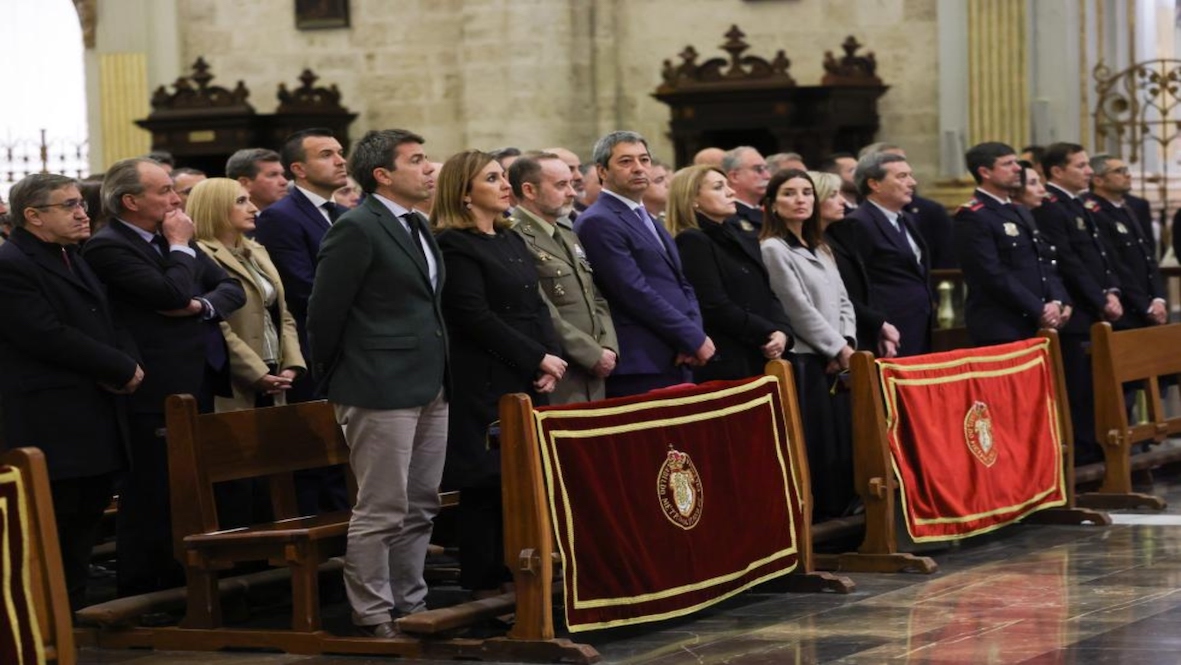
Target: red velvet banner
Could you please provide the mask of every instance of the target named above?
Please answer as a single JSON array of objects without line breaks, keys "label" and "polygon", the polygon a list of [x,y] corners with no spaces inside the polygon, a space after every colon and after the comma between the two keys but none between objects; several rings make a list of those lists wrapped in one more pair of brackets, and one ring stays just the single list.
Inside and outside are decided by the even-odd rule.
[{"label": "red velvet banner", "polygon": [[902,487],[903,508],[910,536],[917,542],[950,540],[992,531],[1041,509],[1065,504],[1066,494],[1048,340],[1034,339],[1009,344],[898,359],[877,361],[886,405],[888,435],[895,471]]},{"label": "red velvet banner", "polygon": [[777,381],[769,376],[742,382],[715,382],[615,400],[541,409],[535,413],[553,525],[565,566],[565,619],[571,632],[653,621],[687,614],[723,600],[764,581],[789,573],[798,563],[796,528],[804,528]]},{"label": "red velvet banner", "polygon": [[22,480],[18,470],[8,466],[0,466],[0,663],[16,665],[31,665],[46,662],[30,589],[30,555],[27,546],[30,541],[29,520],[22,490]]}]

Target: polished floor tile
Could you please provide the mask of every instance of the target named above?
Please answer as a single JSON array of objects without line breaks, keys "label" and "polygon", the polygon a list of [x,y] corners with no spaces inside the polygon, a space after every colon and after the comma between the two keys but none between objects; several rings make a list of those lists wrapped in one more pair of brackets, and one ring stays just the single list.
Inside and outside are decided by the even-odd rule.
[{"label": "polished floor tile", "polygon": [[[693,616],[653,625],[574,635],[572,639],[595,646],[606,663],[622,665],[668,665],[694,663],[740,665],[834,663],[850,665],[900,663],[911,665],[1011,664],[1048,665],[1094,664],[1177,665],[1181,658],[1181,508],[1158,514],[1146,511],[1122,513],[1111,527],[1020,525],[926,554],[939,562],[940,571],[932,575],[848,574],[858,585],[851,595],[750,592]],[[218,663],[228,665],[359,665],[389,661],[373,658],[247,653],[191,653],[82,649],[82,665],[138,665]],[[1158,478],[1154,491],[1181,507],[1181,478]]]}]

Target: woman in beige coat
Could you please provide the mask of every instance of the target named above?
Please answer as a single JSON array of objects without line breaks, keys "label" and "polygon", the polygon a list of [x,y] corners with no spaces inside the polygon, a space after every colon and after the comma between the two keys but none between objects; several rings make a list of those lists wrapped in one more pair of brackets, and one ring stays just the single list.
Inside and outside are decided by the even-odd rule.
[{"label": "woman in beige coat", "polygon": [[285,404],[284,394],[294,379],[306,371],[306,364],[301,354],[294,320],[285,304],[283,287],[277,271],[263,246],[243,235],[252,230],[258,210],[251,202],[245,189],[236,181],[224,178],[212,178],[200,183],[192,190],[186,206],[187,213],[194,220],[199,247],[242,284],[247,296],[246,304],[220,323],[229,351],[233,398],[217,398],[215,410],[221,412]]}]

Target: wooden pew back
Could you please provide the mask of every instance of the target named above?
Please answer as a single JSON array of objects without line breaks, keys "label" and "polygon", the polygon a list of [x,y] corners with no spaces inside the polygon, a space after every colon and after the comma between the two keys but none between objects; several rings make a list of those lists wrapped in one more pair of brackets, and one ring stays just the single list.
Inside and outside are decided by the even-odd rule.
[{"label": "wooden pew back", "polygon": [[217,531],[219,527],[213,489],[213,483],[243,479],[265,477],[269,482],[275,521],[299,517],[292,475],[295,471],[349,463],[349,450],[331,407],[326,401],[318,401],[216,414],[198,414],[196,401],[191,395],[173,395],[166,401],[166,414],[172,505],[174,545],[177,556],[183,560],[183,538],[187,535]]},{"label": "wooden pew back", "polygon": [[[54,660],[60,665],[73,665],[77,659],[74,641],[70,606],[66,590],[47,467],[43,453],[35,448],[18,448],[0,454],[0,466],[10,466],[18,470],[21,477],[26,507],[29,561],[29,580],[42,646],[47,660]],[[20,528],[14,524],[9,528]]]}]

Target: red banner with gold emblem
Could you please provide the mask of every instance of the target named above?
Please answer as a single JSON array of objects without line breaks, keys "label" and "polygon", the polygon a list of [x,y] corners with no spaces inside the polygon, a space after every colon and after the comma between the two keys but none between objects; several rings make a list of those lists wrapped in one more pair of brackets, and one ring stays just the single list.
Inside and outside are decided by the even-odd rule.
[{"label": "red banner with gold emblem", "polygon": [[790,573],[798,563],[796,529],[804,527],[777,381],[771,376],[740,382],[716,382],[607,401],[540,409],[535,412],[550,509],[558,547],[565,563],[564,593],[567,627],[573,632],[646,622],[684,615],[716,603],[764,581]]},{"label": "red banner with gold emblem", "polygon": [[989,532],[1038,510],[1065,504],[1066,494],[1048,340],[1034,339],[1004,345],[877,361],[886,405],[888,438],[894,467],[902,489],[903,509],[910,535],[917,542],[948,540]]}]

